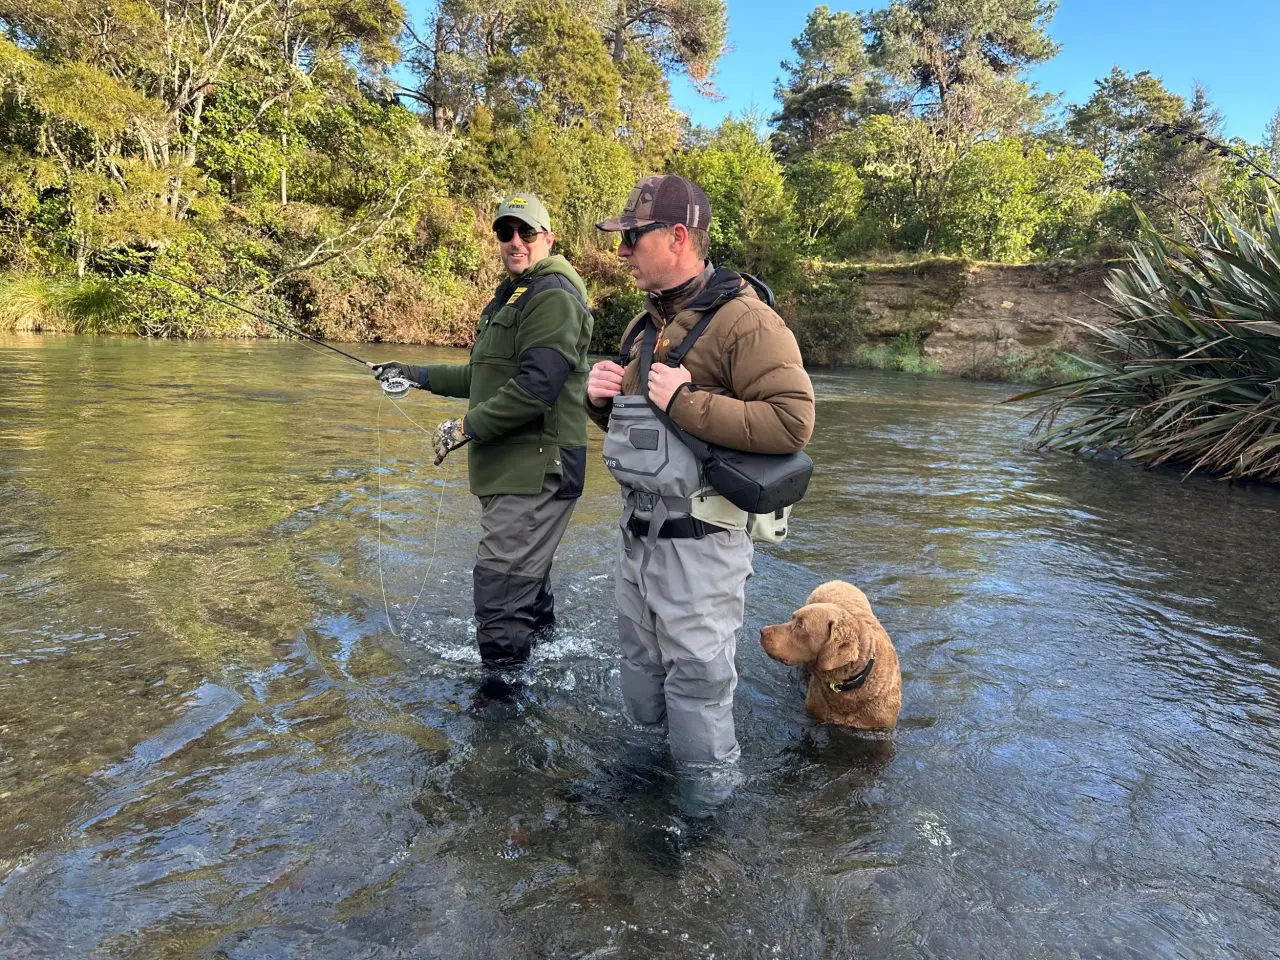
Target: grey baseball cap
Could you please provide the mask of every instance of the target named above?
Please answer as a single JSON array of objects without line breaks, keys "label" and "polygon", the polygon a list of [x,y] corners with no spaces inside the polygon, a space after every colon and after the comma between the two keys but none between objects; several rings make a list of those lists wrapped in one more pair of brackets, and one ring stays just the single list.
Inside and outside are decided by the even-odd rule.
[{"label": "grey baseball cap", "polygon": [[494,227],[503,218],[514,218],[538,230],[551,232],[550,218],[545,206],[535,194],[522,192],[509,195],[498,206],[494,221]]}]

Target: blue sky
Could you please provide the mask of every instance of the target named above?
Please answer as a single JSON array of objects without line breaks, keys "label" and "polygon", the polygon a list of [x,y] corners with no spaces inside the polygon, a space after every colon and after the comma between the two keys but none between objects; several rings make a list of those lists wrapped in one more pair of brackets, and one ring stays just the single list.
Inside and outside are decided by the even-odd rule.
[{"label": "blue sky", "polygon": [[[1042,92],[1062,93],[1066,102],[1082,102],[1090,96],[1094,82],[1117,64],[1130,73],[1146,69],[1159,76],[1174,93],[1189,97],[1196,82],[1205,87],[1225,119],[1226,134],[1260,142],[1268,122],[1280,105],[1280,72],[1276,66],[1280,43],[1280,0],[1062,0],[1048,31],[1061,48],[1056,58],[1029,73]],[[790,41],[801,32],[807,14],[817,3],[770,0],[729,0],[731,50],[722,58],[715,80],[725,99],[715,102],[699,96],[684,80],[672,85],[676,105],[699,124],[714,125],[726,115],[754,108],[766,114],[774,113],[773,85],[780,72],[779,62],[792,56]],[[853,6],[828,1],[829,8],[855,10],[884,5],[871,1]]]}]

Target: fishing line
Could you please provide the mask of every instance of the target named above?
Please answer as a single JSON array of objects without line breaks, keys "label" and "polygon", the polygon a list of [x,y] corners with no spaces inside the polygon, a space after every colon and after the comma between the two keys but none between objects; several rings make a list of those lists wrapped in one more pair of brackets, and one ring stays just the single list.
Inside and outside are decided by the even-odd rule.
[{"label": "fishing line", "polygon": [[[382,402],[380,397],[377,414],[378,456],[376,473],[377,480],[377,553],[379,580],[388,627],[394,636],[400,637],[389,609],[385,586],[382,557],[383,543],[382,533],[383,491],[381,476],[382,452],[382,433],[381,424]],[[437,507],[432,539],[432,550],[417,593],[409,609],[402,617],[406,632],[410,618],[415,611],[424,592],[427,579],[438,555],[439,531],[445,488],[445,477],[442,471],[439,477],[439,491],[437,497]],[[391,404],[412,424],[429,437],[427,429],[410,417],[398,403],[388,395]]]}]

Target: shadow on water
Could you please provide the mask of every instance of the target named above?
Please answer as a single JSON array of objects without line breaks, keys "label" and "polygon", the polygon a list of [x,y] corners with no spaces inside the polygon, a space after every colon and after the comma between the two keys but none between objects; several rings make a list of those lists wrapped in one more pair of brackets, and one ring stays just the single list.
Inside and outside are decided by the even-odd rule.
[{"label": "shadow on water", "polygon": [[[759,550],[738,652],[741,767],[735,782],[691,786],[676,776],[661,745],[620,713],[610,572],[617,489],[594,469],[555,567],[560,622],[525,670],[494,676],[480,667],[468,619],[477,509],[457,463],[435,472],[420,429],[457,412],[453,403],[417,395],[394,409],[361,376],[297,346],[14,338],[0,339],[0,955],[18,957],[956,957],[1265,957],[1280,937],[1280,830],[1271,796],[1280,768],[1279,610],[1269,575],[1279,558],[1276,492],[1030,453],[1002,388],[863,373],[819,374],[818,474],[786,544]],[[838,576],[864,587],[900,651],[904,713],[891,739],[820,727],[803,715],[804,673],[768,660],[755,639],[760,625],[785,619],[815,585]]]}]

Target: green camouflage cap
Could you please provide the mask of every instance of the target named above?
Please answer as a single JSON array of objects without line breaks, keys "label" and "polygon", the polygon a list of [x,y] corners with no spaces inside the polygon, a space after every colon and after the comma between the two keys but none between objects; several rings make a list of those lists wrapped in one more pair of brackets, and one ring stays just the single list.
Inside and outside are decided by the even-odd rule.
[{"label": "green camouflage cap", "polygon": [[509,195],[498,206],[494,221],[494,228],[502,218],[514,218],[541,231],[551,232],[550,218],[545,206],[535,194],[522,192]]}]

